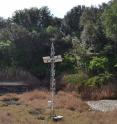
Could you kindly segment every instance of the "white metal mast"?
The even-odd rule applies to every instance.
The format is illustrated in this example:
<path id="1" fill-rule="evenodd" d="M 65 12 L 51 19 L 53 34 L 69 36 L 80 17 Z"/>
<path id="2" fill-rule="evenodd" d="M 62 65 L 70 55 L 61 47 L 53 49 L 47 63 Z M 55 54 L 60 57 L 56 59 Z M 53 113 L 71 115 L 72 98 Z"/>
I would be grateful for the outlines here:
<path id="1" fill-rule="evenodd" d="M 53 117 L 54 115 L 54 97 L 56 89 L 55 74 L 55 63 L 58 62 L 62 62 L 62 58 L 61 55 L 59 55 L 55 56 L 55 52 L 53 40 L 52 39 L 51 46 L 51 51 L 50 56 L 44 57 L 43 58 L 44 63 L 51 63 L 51 70 L 50 74 L 51 72 L 50 77 L 50 83 L 51 97 L 51 111 Z"/>

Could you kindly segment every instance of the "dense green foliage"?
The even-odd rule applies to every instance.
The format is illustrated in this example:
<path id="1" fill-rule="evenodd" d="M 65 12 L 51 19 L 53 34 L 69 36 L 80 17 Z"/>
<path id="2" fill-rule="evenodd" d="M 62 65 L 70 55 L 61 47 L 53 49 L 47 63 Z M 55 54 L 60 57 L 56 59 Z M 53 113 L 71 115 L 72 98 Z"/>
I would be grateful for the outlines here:
<path id="1" fill-rule="evenodd" d="M 93 71 L 93 70 L 98 72 L 106 70 L 107 68 L 108 59 L 104 57 L 92 57 L 94 58 L 90 61 L 89 65 L 89 69 Z"/>
<path id="2" fill-rule="evenodd" d="M 117 36 L 117 1 L 115 0 L 112 2 L 110 2 L 109 6 L 106 8 L 103 14 L 104 18 L 104 22 L 105 28 L 107 35 L 111 37 L 116 40 Z"/>
<path id="3" fill-rule="evenodd" d="M 117 44 L 117 1 L 113 0 L 107 4 L 103 4 L 97 8 L 93 7 L 77 6 L 73 8 L 65 15 L 63 19 L 58 18 L 53 16 L 47 7 L 43 7 L 39 9 L 37 8 L 33 8 L 21 10 L 17 10 L 14 14 L 12 18 L 6 19 L 0 18 L 0 69 L 11 68 L 20 68 L 28 71 L 39 78 L 39 79 L 43 79 L 48 78 L 49 74 L 49 66 L 43 63 L 42 57 L 50 54 L 50 50 L 51 40 L 55 40 L 54 41 L 56 52 L 55 50 L 56 54 L 61 54 L 63 58 L 63 63 L 57 65 L 57 73 L 56 71 L 57 76 L 61 74 L 65 74 L 65 81 L 75 84 L 93 86 L 98 86 L 107 83 L 113 80 L 111 79 L 116 79 L 117 73 L 117 56 L 116 58 Z"/>
<path id="4" fill-rule="evenodd" d="M 88 79 L 85 83 L 85 85 L 90 86 L 100 86 L 112 80 L 113 77 L 111 76 L 113 75 L 107 72 L 104 73 L 101 73 L 98 75 L 92 77 Z"/>

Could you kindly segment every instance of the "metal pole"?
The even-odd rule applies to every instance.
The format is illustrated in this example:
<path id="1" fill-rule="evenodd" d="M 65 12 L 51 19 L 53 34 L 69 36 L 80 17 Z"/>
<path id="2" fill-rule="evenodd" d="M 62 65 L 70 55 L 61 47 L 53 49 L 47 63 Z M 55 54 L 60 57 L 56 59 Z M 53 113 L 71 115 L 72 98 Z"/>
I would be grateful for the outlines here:
<path id="1" fill-rule="evenodd" d="M 51 56 L 50 54 L 51 60 L 51 72 L 50 83 L 50 87 L 52 94 L 51 95 L 52 99 L 51 97 L 52 101 L 52 103 L 51 107 L 52 115 L 54 115 L 54 102 L 55 88 L 56 90 L 55 83 L 55 63 L 54 56 L 55 54 L 54 45 L 52 41 L 51 46 Z"/>

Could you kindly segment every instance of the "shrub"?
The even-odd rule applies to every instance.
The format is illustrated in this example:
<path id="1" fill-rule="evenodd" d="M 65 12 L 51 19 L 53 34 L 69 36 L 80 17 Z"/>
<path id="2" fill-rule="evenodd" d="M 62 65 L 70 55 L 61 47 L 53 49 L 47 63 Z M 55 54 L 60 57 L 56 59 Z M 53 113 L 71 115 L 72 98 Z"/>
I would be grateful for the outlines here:
<path id="1" fill-rule="evenodd" d="M 89 65 L 89 69 L 92 70 L 99 70 L 97 71 L 101 70 L 102 71 L 103 69 L 104 71 L 107 66 L 108 60 L 106 57 L 92 57 L 94 58 L 90 61 Z"/>
<path id="2" fill-rule="evenodd" d="M 110 72 L 107 72 L 100 74 L 96 76 L 89 78 L 85 85 L 90 86 L 100 86 L 108 82 L 109 82 L 110 79 L 112 79 L 112 74 L 108 73 Z"/>
<path id="3" fill-rule="evenodd" d="M 86 81 L 88 79 L 88 75 L 86 73 L 82 72 L 79 73 L 75 74 L 72 74 L 66 75 L 65 74 L 64 79 L 67 83 L 74 84 L 83 85 Z"/>

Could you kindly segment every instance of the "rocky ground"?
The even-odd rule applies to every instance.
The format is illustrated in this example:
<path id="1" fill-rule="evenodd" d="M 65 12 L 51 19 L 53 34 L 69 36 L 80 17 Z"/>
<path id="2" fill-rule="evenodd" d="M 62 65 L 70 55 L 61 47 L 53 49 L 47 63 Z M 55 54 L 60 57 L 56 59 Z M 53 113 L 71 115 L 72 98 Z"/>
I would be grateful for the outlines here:
<path id="1" fill-rule="evenodd" d="M 89 105 L 91 110 L 93 110 L 105 112 L 116 110 L 117 110 L 117 100 L 101 100 L 97 101 L 87 101 L 86 103 Z"/>

